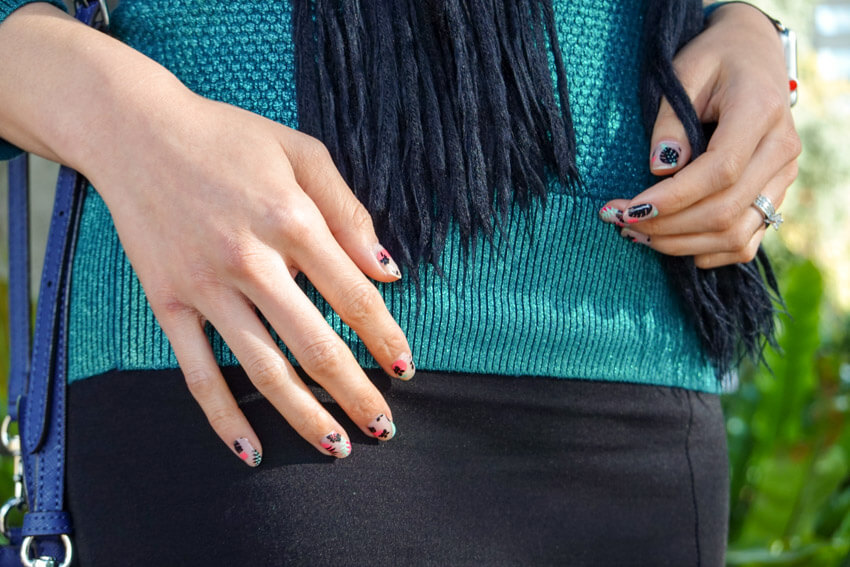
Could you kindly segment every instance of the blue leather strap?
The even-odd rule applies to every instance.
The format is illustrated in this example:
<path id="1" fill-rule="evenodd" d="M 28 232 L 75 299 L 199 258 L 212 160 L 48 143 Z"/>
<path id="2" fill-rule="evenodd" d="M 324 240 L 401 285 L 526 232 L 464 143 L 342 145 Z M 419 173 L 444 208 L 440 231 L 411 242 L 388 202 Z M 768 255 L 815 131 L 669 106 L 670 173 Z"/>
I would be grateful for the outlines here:
<path id="1" fill-rule="evenodd" d="M 30 512 L 25 515 L 22 532 L 22 536 L 30 536 L 53 535 L 65 533 L 66 534 L 70 533 L 72 529 L 70 515 L 65 511 L 54 512 Z"/>
<path id="2" fill-rule="evenodd" d="M 30 339 L 30 304 L 29 219 L 28 155 L 24 154 L 9 162 L 8 168 L 9 188 L 8 202 L 9 220 L 9 306 L 10 334 L 14 338 L 10 346 L 10 369 L 8 389 L 8 404 L 7 411 L 12 420 L 18 420 L 18 405 L 29 371 Z"/>
<path id="3" fill-rule="evenodd" d="M 61 562 L 65 555 L 65 548 L 58 536 L 72 532 L 71 518 L 64 510 L 64 494 L 67 324 L 72 263 L 87 180 L 67 167 L 60 168 L 38 299 L 33 347 L 30 354 L 29 241 L 29 197 L 26 156 L 10 162 L 9 177 L 10 257 L 10 322 L 13 338 L 11 351 L 12 363 L 9 387 L 9 416 L 20 423 L 21 448 L 28 508 L 22 529 L 12 529 L 10 546 L 0 547 L 0 565 L 21 565 L 14 550 L 20 546 L 22 536 L 35 538 L 36 556 L 50 556 Z M 99 11 L 104 2 L 77 2 L 76 18 L 91 26 L 98 16 L 107 17 Z"/>

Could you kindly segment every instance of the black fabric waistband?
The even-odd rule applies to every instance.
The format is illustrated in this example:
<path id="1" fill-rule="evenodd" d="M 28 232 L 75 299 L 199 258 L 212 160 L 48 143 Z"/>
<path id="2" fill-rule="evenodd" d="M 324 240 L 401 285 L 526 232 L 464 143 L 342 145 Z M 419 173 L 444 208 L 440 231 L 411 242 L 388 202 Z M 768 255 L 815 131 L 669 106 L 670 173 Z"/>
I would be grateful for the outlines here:
<path id="1" fill-rule="evenodd" d="M 187 390 L 179 370 L 111 373 L 71 383 L 69 394 L 69 497 L 81 565 L 174 565 L 512 565 L 722 565 L 726 533 L 728 486 L 724 427 L 718 396 L 671 388 L 606 382 L 418 372 L 413 381 L 401 384 L 375 372 L 369 374 L 387 398 L 399 429 L 395 439 L 385 444 L 366 437 L 329 401 L 328 406 L 351 435 L 353 454 L 343 461 L 323 456 L 301 439 L 256 391 L 239 368 L 224 371 L 241 406 L 263 442 L 264 460 L 256 470 L 245 466 L 217 438 Z"/>

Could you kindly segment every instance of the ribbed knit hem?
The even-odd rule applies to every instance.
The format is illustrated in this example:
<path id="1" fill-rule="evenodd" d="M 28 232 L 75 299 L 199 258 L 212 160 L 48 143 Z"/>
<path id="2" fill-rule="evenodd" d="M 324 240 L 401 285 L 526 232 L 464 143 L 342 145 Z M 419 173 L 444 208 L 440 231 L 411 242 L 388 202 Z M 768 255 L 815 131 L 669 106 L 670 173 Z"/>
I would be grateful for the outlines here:
<path id="1" fill-rule="evenodd" d="M 377 284 L 389 308 L 409 338 L 418 367 L 426 370 L 593 379 L 662 385 L 716 393 L 720 385 L 701 353 L 698 339 L 682 313 L 675 293 L 670 289 L 655 252 L 622 239 L 613 227 L 597 220 L 598 199 L 552 194 L 546 207 L 535 209 L 530 225 L 523 214 L 515 213 L 508 232 L 491 245 L 480 241 L 473 256 L 465 259 L 456 234 L 452 233 L 442 260 L 443 279 L 431 269 L 424 270 L 421 297 L 410 283 Z M 90 189 L 85 204 L 73 284 L 69 374 L 71 381 L 115 369 L 128 370 L 174 368 L 178 364 L 167 340 L 156 321 L 115 233 L 107 208 L 97 193 Z M 307 283 L 308 293 L 365 368 L 378 366 L 357 336 Z M 227 367 L 238 363 L 218 334 L 209 332 L 217 362 Z"/>

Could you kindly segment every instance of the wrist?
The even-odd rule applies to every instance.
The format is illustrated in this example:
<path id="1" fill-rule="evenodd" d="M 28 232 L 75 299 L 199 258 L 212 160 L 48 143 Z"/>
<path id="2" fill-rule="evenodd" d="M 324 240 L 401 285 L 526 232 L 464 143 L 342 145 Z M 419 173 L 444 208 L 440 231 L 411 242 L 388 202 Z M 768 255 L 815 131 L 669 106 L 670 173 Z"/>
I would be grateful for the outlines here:
<path id="1" fill-rule="evenodd" d="M 157 107 L 190 93 L 171 73 L 139 52 L 108 36 L 82 24 L 52 6 L 37 3 L 27 5 L 12 13 L 0 26 L 0 52 L 5 53 L 0 63 L 0 136 L 24 149 L 75 168 L 91 179 L 108 155 L 120 150 L 121 143 L 143 114 L 155 111 Z"/>

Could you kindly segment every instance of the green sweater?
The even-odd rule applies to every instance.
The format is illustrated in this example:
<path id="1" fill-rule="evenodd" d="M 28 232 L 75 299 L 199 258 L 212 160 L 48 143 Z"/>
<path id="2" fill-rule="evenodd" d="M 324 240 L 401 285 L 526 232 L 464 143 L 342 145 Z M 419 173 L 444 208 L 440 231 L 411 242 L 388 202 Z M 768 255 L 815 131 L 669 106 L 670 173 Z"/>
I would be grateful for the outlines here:
<path id="1" fill-rule="evenodd" d="M 698 337 L 669 284 L 655 252 L 622 239 L 615 228 L 598 220 L 597 211 L 608 199 L 632 197 L 654 182 L 648 170 L 649 144 L 641 124 L 638 97 L 643 3 L 630 0 L 554 0 L 559 39 L 564 53 L 578 144 L 578 164 L 584 186 L 572 193 L 553 180 L 547 204 L 533 207 L 529 216 L 513 211 L 505 232 L 491 243 L 479 241 L 472 256 L 464 256 L 456 233 L 450 233 L 441 262 L 444 278 L 425 268 L 420 297 L 410 283 L 377 284 L 389 308 L 408 336 L 418 368 L 425 370 L 622 381 L 718 392 L 720 386 L 700 347 Z M 292 127 L 297 127 L 290 5 L 282 1 L 207 2 L 202 0 L 123 0 L 112 15 L 112 34 L 171 69 L 189 88 L 204 96 L 237 105 Z M 177 368 L 177 361 L 150 308 L 118 240 L 109 212 L 96 190 L 89 188 L 85 201 L 72 283 L 69 370 L 71 381 L 116 369 Z M 307 283 L 304 287 L 364 367 L 378 366 L 353 331 L 347 328 Z M 238 364 L 218 335 L 210 334 L 215 354 L 222 365 Z M 0 17 L 29 0 L 0 0 Z"/>

